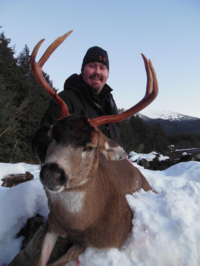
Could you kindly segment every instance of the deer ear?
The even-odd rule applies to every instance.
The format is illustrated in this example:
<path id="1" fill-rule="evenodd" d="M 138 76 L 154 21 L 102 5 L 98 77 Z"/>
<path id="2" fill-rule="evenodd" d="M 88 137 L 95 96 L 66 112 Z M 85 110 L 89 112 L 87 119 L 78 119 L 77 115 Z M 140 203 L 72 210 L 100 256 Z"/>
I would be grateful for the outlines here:
<path id="1" fill-rule="evenodd" d="M 127 158 L 128 157 L 126 152 L 125 152 L 123 148 L 113 141 L 109 139 L 107 139 L 104 143 L 104 147 L 101 152 L 103 153 L 107 160 L 114 161 L 122 160 Z"/>

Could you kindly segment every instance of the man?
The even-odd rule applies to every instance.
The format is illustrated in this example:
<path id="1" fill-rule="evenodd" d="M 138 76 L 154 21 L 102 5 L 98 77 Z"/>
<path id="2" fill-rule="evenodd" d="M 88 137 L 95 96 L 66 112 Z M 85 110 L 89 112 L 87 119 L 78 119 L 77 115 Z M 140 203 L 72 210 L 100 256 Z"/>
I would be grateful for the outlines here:
<path id="1" fill-rule="evenodd" d="M 104 115 L 113 115 L 117 114 L 117 108 L 115 102 L 111 93 L 112 89 L 106 84 L 109 73 L 109 61 L 107 52 L 99 47 L 96 46 L 91 48 L 87 51 L 83 61 L 80 75 L 74 74 L 65 81 L 64 90 L 58 95 L 64 100 L 68 107 L 71 114 L 76 114 L 83 115 L 88 118 L 93 118 Z M 48 131 L 60 116 L 60 108 L 52 99 L 42 119 L 40 128 L 36 133 L 32 144 L 34 153 L 39 157 L 42 162 L 44 162 L 47 148 L 49 142 Z M 99 129 L 109 138 L 121 145 L 121 143 L 119 123 L 109 124 L 100 126 Z"/>

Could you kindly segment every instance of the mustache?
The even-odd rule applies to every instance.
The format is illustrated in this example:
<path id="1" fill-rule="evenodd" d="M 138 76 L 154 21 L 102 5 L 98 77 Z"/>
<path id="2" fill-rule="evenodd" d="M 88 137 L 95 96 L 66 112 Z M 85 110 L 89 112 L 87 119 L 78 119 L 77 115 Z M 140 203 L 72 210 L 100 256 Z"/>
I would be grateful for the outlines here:
<path id="1" fill-rule="evenodd" d="M 102 79 L 101 75 L 97 74 L 93 74 L 89 76 L 89 78 L 93 78 L 98 77 L 100 79 Z"/>

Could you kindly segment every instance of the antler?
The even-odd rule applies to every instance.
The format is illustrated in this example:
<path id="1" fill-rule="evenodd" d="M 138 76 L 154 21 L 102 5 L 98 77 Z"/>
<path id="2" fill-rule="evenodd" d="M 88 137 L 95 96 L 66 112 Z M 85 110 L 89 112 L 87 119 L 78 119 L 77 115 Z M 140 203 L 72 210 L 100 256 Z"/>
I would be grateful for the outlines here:
<path id="1" fill-rule="evenodd" d="M 70 115 L 69 112 L 67 105 L 65 103 L 49 85 L 43 76 L 42 72 L 42 68 L 45 63 L 49 58 L 50 56 L 61 43 L 70 35 L 72 31 L 69 31 L 69 32 L 62 36 L 57 38 L 47 49 L 37 64 L 35 63 L 35 59 L 38 51 L 42 43 L 45 39 L 40 40 L 38 43 L 35 47 L 32 53 L 30 60 L 30 67 L 32 71 L 32 72 L 36 79 L 45 90 L 55 102 L 59 105 L 61 109 L 61 113 L 60 117 L 63 118 Z"/>
<path id="2" fill-rule="evenodd" d="M 122 121 L 136 113 L 140 111 L 150 104 L 157 96 L 158 92 L 158 84 L 157 80 L 156 73 L 150 60 L 148 61 L 144 55 L 142 53 L 142 55 L 145 65 L 147 76 L 147 80 L 146 93 L 143 99 L 138 103 L 134 106 L 128 110 L 120 114 L 116 115 L 112 115 L 102 116 L 95 118 L 89 120 L 90 124 L 95 127 L 97 127 L 104 124 L 114 123 Z M 153 77 L 153 90 L 152 87 L 152 75 Z"/>

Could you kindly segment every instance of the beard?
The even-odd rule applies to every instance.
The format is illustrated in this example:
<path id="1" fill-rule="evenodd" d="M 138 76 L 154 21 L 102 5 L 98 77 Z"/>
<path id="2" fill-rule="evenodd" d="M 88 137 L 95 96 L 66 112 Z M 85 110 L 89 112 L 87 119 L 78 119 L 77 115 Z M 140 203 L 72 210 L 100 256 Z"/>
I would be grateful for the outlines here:
<path id="1" fill-rule="evenodd" d="M 92 89 L 94 94 L 99 94 L 103 88 L 105 84 L 100 84 L 92 85 L 88 84 L 91 89 Z M 92 75 L 88 78 L 92 79 L 96 77 L 97 78 L 101 81 L 104 79 L 100 76 L 101 75 L 95 74 L 93 75 Z"/>

